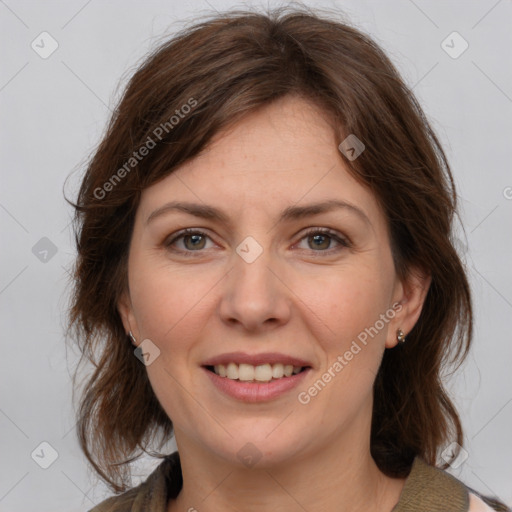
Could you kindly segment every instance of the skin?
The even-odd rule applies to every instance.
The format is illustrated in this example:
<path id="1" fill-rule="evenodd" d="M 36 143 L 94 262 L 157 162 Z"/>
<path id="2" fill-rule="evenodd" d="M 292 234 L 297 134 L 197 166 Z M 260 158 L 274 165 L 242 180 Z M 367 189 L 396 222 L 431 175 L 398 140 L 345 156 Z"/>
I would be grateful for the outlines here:
<path id="1" fill-rule="evenodd" d="M 128 274 L 129 288 L 117 304 L 127 332 L 131 329 L 138 343 L 148 338 L 160 349 L 160 355 L 146 368 L 153 390 L 174 425 L 176 441 L 181 458 L 184 486 L 177 499 L 169 502 L 168 511 L 316 511 L 390 511 L 398 501 L 405 479 L 391 479 L 379 471 L 369 452 L 373 384 L 384 350 L 396 346 L 398 327 L 408 334 L 418 319 L 430 280 L 416 271 L 403 281 L 397 277 L 393 263 L 386 220 L 373 194 L 348 173 L 331 128 L 321 112 L 303 98 L 288 96 L 243 118 L 230 129 L 217 134 L 206 151 L 143 192 L 136 216 L 129 255 Z M 274 351 L 303 358 L 314 366 L 303 385 L 271 401 L 250 405 L 225 396 L 214 386 L 201 366 L 209 357 L 237 350 L 253 353 Z M 297 394 L 306 390 L 326 372 L 365 328 L 369 328 L 398 302 L 394 316 L 321 391 L 306 404 L 298 403 Z M 277 218 L 284 208 L 319 202 L 328 199 L 340 199 L 360 209 L 369 220 L 365 221 L 348 207 L 281 223 Z M 211 205 L 223 210 L 230 221 L 226 224 L 172 210 L 145 223 L 152 212 L 174 199 Z M 250 264 L 235 251 L 246 236 L 252 236 L 264 251 Z M 248 468 L 236 454 L 250 441 L 262 456 L 256 465 Z M 206 237 L 178 239 L 166 247 L 173 234 L 184 228 L 198 228 Z M 328 236 L 304 235 L 308 228 L 331 228 L 348 246 Z"/>

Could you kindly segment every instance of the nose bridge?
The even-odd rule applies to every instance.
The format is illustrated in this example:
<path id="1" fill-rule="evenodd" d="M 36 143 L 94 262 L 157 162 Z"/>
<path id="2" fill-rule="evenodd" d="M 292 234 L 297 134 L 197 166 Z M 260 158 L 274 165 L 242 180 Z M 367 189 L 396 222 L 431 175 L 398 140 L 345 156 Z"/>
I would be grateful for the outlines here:
<path id="1" fill-rule="evenodd" d="M 264 324 L 271 319 L 275 323 L 281 323 L 287 320 L 289 313 L 289 304 L 286 289 L 271 268 L 278 266 L 276 261 L 268 244 L 259 243 L 255 238 L 248 236 L 236 248 L 236 252 L 233 256 L 233 267 L 226 279 L 222 297 L 221 314 L 224 320 L 233 322 L 235 320 L 249 329 L 254 329 Z M 269 243 L 269 236 L 264 239 Z"/>

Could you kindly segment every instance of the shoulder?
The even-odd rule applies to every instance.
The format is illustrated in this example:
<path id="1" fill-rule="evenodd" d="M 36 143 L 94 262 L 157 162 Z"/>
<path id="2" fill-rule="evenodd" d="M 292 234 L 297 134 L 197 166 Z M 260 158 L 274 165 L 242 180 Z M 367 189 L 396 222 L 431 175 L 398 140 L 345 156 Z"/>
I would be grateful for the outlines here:
<path id="1" fill-rule="evenodd" d="M 411 510 L 435 512 L 493 512 L 497 510 L 508 511 L 506 507 L 501 507 L 498 501 L 484 497 L 444 470 L 428 464 L 418 456 L 414 460 L 409 474 L 407 478 L 398 502 L 391 512 L 410 512 Z M 495 504 L 495 508 L 490 507 Z"/>
<path id="2" fill-rule="evenodd" d="M 418 456 L 414 460 L 409 474 L 406 480 L 399 500 L 392 512 L 408 512 L 412 510 L 436 512 L 467 512 L 469 505 L 469 493 L 464 484 L 445 471 L 429 464 Z"/>
<path id="3" fill-rule="evenodd" d="M 145 482 L 121 494 L 109 497 L 87 512 L 131 512 L 133 504 L 138 496 L 142 493 L 145 486 Z"/>
<path id="4" fill-rule="evenodd" d="M 154 494 L 153 489 L 156 483 L 154 478 L 150 478 L 155 474 L 151 474 L 150 477 L 136 487 L 132 488 L 121 494 L 115 495 L 108 498 L 103 501 L 87 512 L 131 512 L 139 509 L 134 506 L 136 504 L 143 503 L 145 504 L 155 500 L 151 500 L 151 496 Z M 151 510 L 157 510 L 152 508 Z"/>

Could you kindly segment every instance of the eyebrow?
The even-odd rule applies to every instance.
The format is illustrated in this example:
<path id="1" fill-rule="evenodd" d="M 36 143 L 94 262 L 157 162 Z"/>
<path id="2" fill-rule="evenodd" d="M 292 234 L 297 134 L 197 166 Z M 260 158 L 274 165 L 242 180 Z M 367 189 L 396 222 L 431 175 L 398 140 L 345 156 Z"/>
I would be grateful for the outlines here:
<path id="1" fill-rule="evenodd" d="M 334 199 L 302 206 L 290 206 L 283 210 L 279 218 L 279 222 L 283 222 L 302 219 L 307 217 L 322 214 L 337 209 L 345 209 L 355 214 L 365 222 L 371 226 L 371 223 L 367 215 L 359 208 L 352 204 L 345 201 Z M 182 212 L 204 219 L 212 220 L 229 225 L 230 221 L 229 217 L 221 210 L 210 205 L 179 201 L 172 201 L 156 209 L 150 214 L 145 223 L 147 225 L 156 218 L 166 213 L 173 211 Z"/>

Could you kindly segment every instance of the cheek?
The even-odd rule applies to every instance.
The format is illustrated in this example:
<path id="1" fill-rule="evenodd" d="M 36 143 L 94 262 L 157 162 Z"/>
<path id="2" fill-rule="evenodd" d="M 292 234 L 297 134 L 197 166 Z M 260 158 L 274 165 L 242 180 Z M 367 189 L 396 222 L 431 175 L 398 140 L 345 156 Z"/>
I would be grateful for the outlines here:
<path id="1" fill-rule="evenodd" d="M 301 404 L 308 400 L 308 410 L 324 420 L 326 424 L 343 426 L 348 419 L 354 417 L 363 408 L 369 406 L 371 400 L 373 386 L 383 355 L 388 323 L 380 321 L 381 315 L 387 311 L 388 305 L 389 282 L 378 273 L 367 268 L 353 269 L 333 275 L 327 280 L 315 283 L 304 279 L 301 296 L 309 298 L 304 313 L 310 320 L 309 327 L 323 354 L 321 372 L 309 388 L 301 389 Z M 332 407 L 332 404 L 343 404 L 343 407 Z"/>
<path id="2" fill-rule="evenodd" d="M 304 311 L 310 310 L 309 314 L 305 313 L 317 325 L 318 333 L 322 332 L 323 336 L 318 336 L 319 340 L 341 346 L 348 344 L 362 332 L 371 327 L 379 320 L 381 314 L 385 314 L 389 307 L 389 298 L 392 292 L 392 282 L 387 276 L 391 275 L 389 271 L 386 273 L 376 269 L 375 265 L 361 265 L 348 267 L 340 270 L 331 272 L 327 278 L 317 279 L 301 278 L 298 296 L 304 298 Z M 383 338 L 386 330 L 381 328 Z"/>
<path id="3" fill-rule="evenodd" d="M 137 316 L 137 323 L 142 336 L 152 339 L 158 344 L 165 343 L 171 338 L 187 339 L 187 330 L 194 330 L 198 324 L 192 318 L 202 312 L 208 294 L 218 280 L 218 276 L 213 277 L 211 272 L 207 274 L 200 269 L 198 265 L 192 265 L 188 268 L 177 268 L 170 265 L 162 264 L 161 259 L 153 265 L 147 259 L 143 266 L 134 262 L 133 280 L 130 284 L 133 306 Z"/>
<path id="4" fill-rule="evenodd" d="M 158 358 L 146 368 L 151 385 L 157 398 L 172 421 L 187 425 L 188 418 L 201 416 L 201 411 L 197 404 L 201 402 L 201 389 L 196 389 L 190 379 L 191 358 L 193 353 L 193 347 L 202 336 L 202 332 L 211 313 L 211 305 L 208 301 L 208 294 L 219 280 L 219 276 L 212 276 L 211 271 L 208 275 L 197 267 L 177 270 L 169 265 L 147 260 L 137 268 L 134 261 L 134 278 L 130 285 L 132 300 L 141 337 L 150 339 L 160 350 Z"/>

